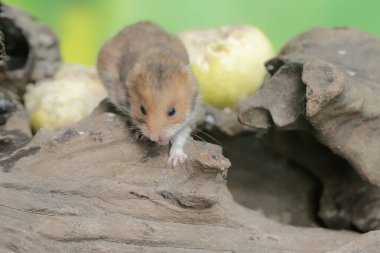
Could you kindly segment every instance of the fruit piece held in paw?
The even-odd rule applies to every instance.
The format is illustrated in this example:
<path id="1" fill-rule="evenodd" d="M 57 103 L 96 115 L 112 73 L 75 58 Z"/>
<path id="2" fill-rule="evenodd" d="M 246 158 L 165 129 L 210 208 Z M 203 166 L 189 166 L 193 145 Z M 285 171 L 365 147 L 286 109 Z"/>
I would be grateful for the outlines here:
<path id="1" fill-rule="evenodd" d="M 180 149 L 178 150 L 170 150 L 170 156 L 168 160 L 168 163 L 173 164 L 171 165 L 176 166 L 178 162 L 180 163 L 184 163 L 188 156 L 183 152 L 184 151 Z"/>

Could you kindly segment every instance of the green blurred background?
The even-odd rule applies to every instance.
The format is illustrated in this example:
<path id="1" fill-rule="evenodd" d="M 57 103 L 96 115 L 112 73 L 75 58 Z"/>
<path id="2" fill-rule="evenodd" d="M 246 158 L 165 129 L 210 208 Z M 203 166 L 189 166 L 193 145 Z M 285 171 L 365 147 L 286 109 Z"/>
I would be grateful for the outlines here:
<path id="1" fill-rule="evenodd" d="M 258 27 L 270 38 L 276 50 L 280 49 L 289 39 L 302 32 L 316 26 L 323 27 L 348 26 L 355 27 L 380 37 L 380 1 L 374 0 L 320 0 L 316 1 L 306 0 L 201 0 L 4 0 L 3 2 L 25 10 L 42 22 L 51 26 L 58 34 L 61 40 L 61 48 L 64 59 L 69 62 L 90 65 L 95 63 L 97 53 L 102 44 L 124 26 L 142 20 L 151 20 L 157 22 L 171 32 L 176 33 L 192 29 L 214 28 L 228 24 L 250 24 Z"/>

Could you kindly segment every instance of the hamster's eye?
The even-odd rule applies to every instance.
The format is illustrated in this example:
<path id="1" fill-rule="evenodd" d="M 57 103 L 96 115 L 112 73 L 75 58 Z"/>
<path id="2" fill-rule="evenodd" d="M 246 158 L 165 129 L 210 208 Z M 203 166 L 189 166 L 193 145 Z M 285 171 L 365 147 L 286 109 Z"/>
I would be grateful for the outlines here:
<path id="1" fill-rule="evenodd" d="M 146 115 L 147 113 L 145 108 L 142 104 L 140 107 L 140 109 L 142 113 L 142 114 Z"/>
<path id="2" fill-rule="evenodd" d="M 173 116 L 175 115 L 176 111 L 176 110 L 173 106 L 168 112 L 168 116 L 172 117 Z"/>

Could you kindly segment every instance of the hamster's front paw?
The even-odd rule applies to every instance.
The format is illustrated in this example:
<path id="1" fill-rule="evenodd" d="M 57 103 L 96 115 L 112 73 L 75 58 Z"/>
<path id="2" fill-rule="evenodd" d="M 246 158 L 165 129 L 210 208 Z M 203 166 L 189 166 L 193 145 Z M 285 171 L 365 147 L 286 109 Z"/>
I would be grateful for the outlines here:
<path id="1" fill-rule="evenodd" d="M 174 165 L 172 166 L 176 166 L 178 162 L 180 163 L 184 163 L 188 156 L 184 153 L 182 149 L 171 149 L 169 155 L 168 163 Z"/>

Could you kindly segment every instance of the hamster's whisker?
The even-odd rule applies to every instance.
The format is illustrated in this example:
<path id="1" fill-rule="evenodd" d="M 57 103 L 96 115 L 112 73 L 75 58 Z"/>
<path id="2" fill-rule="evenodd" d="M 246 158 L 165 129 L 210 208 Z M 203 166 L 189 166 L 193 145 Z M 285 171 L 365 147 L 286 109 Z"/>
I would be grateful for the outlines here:
<path id="1" fill-rule="evenodd" d="M 202 141 L 207 143 L 207 141 L 203 139 L 203 138 L 198 135 L 194 134 L 196 133 L 191 133 L 191 135 L 192 135 L 202 140 Z"/>
<path id="2" fill-rule="evenodd" d="M 215 142 L 216 144 L 221 145 L 222 145 L 221 142 L 211 135 L 206 132 L 201 130 L 202 129 L 196 129 L 192 132 L 199 132 L 203 134 Z"/>

